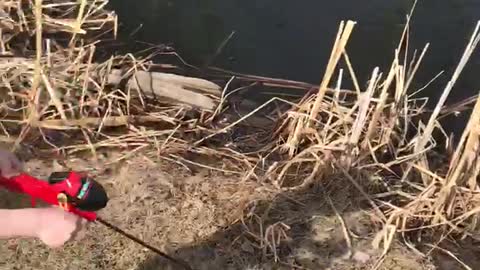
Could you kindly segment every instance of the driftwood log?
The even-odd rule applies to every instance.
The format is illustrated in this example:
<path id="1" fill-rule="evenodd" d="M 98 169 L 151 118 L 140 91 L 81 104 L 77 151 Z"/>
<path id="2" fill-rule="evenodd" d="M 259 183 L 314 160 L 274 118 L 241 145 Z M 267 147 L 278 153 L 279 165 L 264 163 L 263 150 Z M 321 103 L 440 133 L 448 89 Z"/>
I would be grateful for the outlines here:
<path id="1" fill-rule="evenodd" d="M 221 94 L 221 87 L 209 81 L 202 79 L 189 77 L 173 74 L 157 72 L 137 71 L 129 78 L 127 85 L 132 89 L 137 90 L 148 96 L 163 99 L 169 102 L 189 105 L 203 110 L 207 110 L 211 111 L 215 109 L 216 105 L 216 101 Z M 123 78 L 121 70 L 112 70 L 108 77 L 108 84 L 113 85 L 118 85 Z"/>

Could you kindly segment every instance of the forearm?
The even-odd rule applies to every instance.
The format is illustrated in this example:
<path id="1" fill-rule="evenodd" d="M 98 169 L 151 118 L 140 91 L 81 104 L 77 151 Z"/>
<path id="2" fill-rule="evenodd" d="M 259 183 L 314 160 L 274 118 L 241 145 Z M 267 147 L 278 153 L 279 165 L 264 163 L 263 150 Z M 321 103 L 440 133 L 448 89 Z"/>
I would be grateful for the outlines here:
<path id="1" fill-rule="evenodd" d="M 38 219 L 39 212 L 32 208 L 25 209 L 0 209 L 0 238 L 28 237 L 36 237 L 36 231 L 39 225 L 39 217 Z"/>

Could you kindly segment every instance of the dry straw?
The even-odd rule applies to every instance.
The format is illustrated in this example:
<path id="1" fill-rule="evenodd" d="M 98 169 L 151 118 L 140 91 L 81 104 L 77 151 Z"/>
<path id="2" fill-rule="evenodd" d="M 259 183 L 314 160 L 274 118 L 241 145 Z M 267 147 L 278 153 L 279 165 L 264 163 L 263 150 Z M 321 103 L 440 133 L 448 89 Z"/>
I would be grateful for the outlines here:
<path id="1" fill-rule="evenodd" d="M 104 62 L 95 62 L 99 35 L 116 37 L 117 19 L 114 13 L 105 9 L 107 0 L 55 1 L 36 0 L 27 5 L 22 1 L 13 0 L 0 2 L 0 48 L 0 86 L 2 101 L 2 119 L 0 123 L 4 141 L 15 141 L 15 148 L 35 142 L 37 137 L 44 139 L 48 147 L 54 147 L 56 152 L 72 153 L 89 150 L 95 158 L 101 148 L 117 148 L 126 149 L 124 159 L 141 150 L 154 148 L 159 156 L 185 165 L 187 161 L 180 156 L 187 153 L 222 157 L 227 162 L 234 162 L 247 165 L 247 170 L 251 170 L 250 162 L 246 156 L 234 151 L 209 148 L 205 146 L 191 147 L 188 141 L 212 132 L 211 113 L 189 106 L 148 96 L 136 83 L 121 84 L 125 80 L 147 74 L 152 64 L 148 56 L 139 60 L 130 54 L 113 57 Z M 206 91 L 205 97 L 195 92 L 190 95 L 215 101 L 215 84 L 198 79 L 157 73 L 150 76 L 163 82 L 177 92 L 184 91 L 178 84 L 183 83 L 185 88 L 190 89 L 196 85 Z M 70 138 L 67 142 L 50 138 L 66 133 Z M 42 145 L 30 145 L 37 150 Z M 225 168 L 219 170 L 233 172 Z"/>
<path id="2" fill-rule="evenodd" d="M 340 175 L 348 181 L 371 206 L 383 222 L 384 229 L 373 242 L 386 253 L 396 234 L 428 229 L 442 232 L 440 240 L 452 233 L 468 236 L 477 226 L 480 199 L 477 182 L 480 171 L 480 98 L 472 99 L 453 108 L 445 108 L 445 102 L 480 39 L 478 24 L 457 68 L 433 112 L 426 110 L 424 98 L 416 98 L 411 90 L 415 76 L 428 49 L 428 43 L 418 56 L 409 57 L 408 38 L 410 15 L 389 69 L 384 73 L 377 66 L 364 87 L 359 83 L 347 52 L 347 45 L 356 23 L 352 21 L 341 22 L 321 84 L 295 104 L 276 97 L 240 119 L 219 128 L 213 127 L 214 118 L 220 114 L 230 93 L 221 95 L 218 109 L 208 112 L 173 103 L 149 98 L 139 89 L 109 83 L 109 77 L 117 67 L 122 70 L 121 79 L 128 79 L 140 71 L 148 71 L 152 65 L 148 58 L 137 59 L 131 55 L 113 57 L 102 63 L 94 62 L 97 42 L 93 37 L 109 31 L 115 36 L 117 19 L 114 13 L 104 10 L 107 0 L 57 1 L 35 1 L 29 5 L 23 5 L 23 1 L 10 0 L 0 2 L 0 81 L 2 118 L 0 125 L 4 140 L 15 140 L 17 145 L 31 142 L 30 137 L 44 136 L 49 131 L 69 132 L 73 139 L 62 146 L 54 146 L 56 150 L 71 153 L 89 150 L 95 157 L 101 148 L 119 148 L 128 149 L 119 161 L 146 149 L 153 149 L 160 158 L 179 163 L 186 167 L 193 165 L 256 179 L 269 180 L 279 190 L 299 190 L 314 182 L 321 183 L 331 176 Z M 264 148 L 248 155 L 225 145 L 208 145 L 216 138 L 231 131 L 247 118 L 278 102 L 289 104 L 289 109 L 284 111 Z M 433 135 L 435 130 L 441 130 L 438 120 L 446 114 L 461 110 L 475 101 L 475 108 L 448 165 L 438 169 L 428 156 L 439 145 Z M 264 86 L 311 90 L 314 86 L 303 83 L 234 73 L 236 81 L 261 82 Z M 276 248 L 280 243 L 272 238 L 287 239 L 288 226 L 278 221 L 260 236 L 263 251 L 270 250 L 277 259 Z M 223 166 L 208 165 L 184 158 L 183 153 L 221 157 Z M 368 185 L 374 179 L 384 180 L 388 190 L 372 195 Z M 354 91 L 342 89 L 343 81 L 348 78 L 354 83 Z M 425 126 L 418 118 L 429 112 L 430 117 Z M 339 68 L 342 59 L 346 69 Z M 393 177 L 393 184 L 385 182 Z"/>
<path id="3" fill-rule="evenodd" d="M 452 233 L 469 235 L 477 226 L 479 196 L 477 183 L 480 170 L 479 148 L 480 140 L 480 101 L 478 97 L 469 122 L 449 163 L 438 165 L 435 159 L 430 160 L 431 152 L 441 150 L 433 131 L 442 130 L 438 120 L 444 112 L 461 110 L 463 105 L 455 108 L 445 108 L 445 102 L 465 66 L 480 40 L 479 24 L 475 29 L 462 57 L 433 112 L 426 110 L 424 98 L 415 98 L 409 90 L 428 48 L 428 43 L 417 58 L 408 59 L 408 34 L 410 14 L 402 37 L 386 76 L 376 67 L 364 89 L 340 93 L 341 80 L 346 77 L 338 66 L 342 55 L 354 85 L 358 84 L 346 51 L 347 42 L 356 22 L 341 23 L 323 79 L 316 94 L 307 96 L 285 113 L 274 138 L 277 144 L 265 150 L 270 156 L 271 152 L 283 155 L 284 159 L 268 169 L 269 177 L 276 186 L 282 189 L 300 189 L 314 182 L 325 181 L 337 174 L 343 174 L 368 202 L 383 221 L 384 229 L 374 242 L 377 247 L 383 247 L 385 255 L 397 232 L 402 233 L 431 230 L 443 232 L 436 239 L 440 241 Z M 391 179 L 384 194 L 371 195 L 368 190 L 368 179 Z M 335 73 L 337 74 L 336 91 L 328 91 Z M 424 126 L 419 117 L 428 113 L 429 121 Z M 360 179 L 357 175 L 367 175 L 367 181 Z"/>

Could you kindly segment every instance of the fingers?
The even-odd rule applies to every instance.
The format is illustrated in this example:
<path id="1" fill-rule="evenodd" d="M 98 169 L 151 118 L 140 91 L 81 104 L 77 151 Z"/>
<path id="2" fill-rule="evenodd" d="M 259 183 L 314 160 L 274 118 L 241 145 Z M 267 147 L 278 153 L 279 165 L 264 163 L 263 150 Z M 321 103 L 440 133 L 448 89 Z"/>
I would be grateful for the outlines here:
<path id="1" fill-rule="evenodd" d="M 45 244 L 50 248 L 54 249 L 62 247 L 65 243 L 65 239 L 68 239 L 64 237 L 61 237 L 61 235 L 49 235 L 49 237 L 47 238 L 42 239 Z"/>
<path id="2" fill-rule="evenodd" d="M 13 168 L 10 162 L 4 162 L 0 163 L 0 171 L 2 176 L 6 178 L 10 178 L 18 174 L 18 171 L 15 170 L 15 168 Z"/>
<path id="3" fill-rule="evenodd" d="M 23 169 L 23 166 L 20 160 L 12 153 L 6 151 L 0 150 L 0 172 L 3 177 L 9 178 L 19 174 Z"/>
<path id="4" fill-rule="evenodd" d="M 23 163 L 13 154 L 11 154 L 9 159 L 10 161 L 11 166 L 15 171 L 20 172 L 23 170 Z"/>
<path id="5" fill-rule="evenodd" d="M 63 246 L 66 243 L 73 240 L 74 241 L 80 240 L 84 238 L 86 234 L 86 230 L 88 223 L 88 221 L 72 213 L 64 211 L 64 210 L 58 207 L 53 206 L 46 208 L 47 211 L 51 211 L 51 215 L 48 219 L 44 221 L 46 223 L 41 225 L 46 226 L 40 233 L 40 238 L 45 244 L 51 248 L 55 248 Z"/>
<path id="6" fill-rule="evenodd" d="M 71 235 L 70 240 L 74 241 L 78 241 L 83 239 L 85 237 L 88 225 L 88 221 L 86 219 L 80 218 L 78 217 L 76 221 L 76 225 Z"/>
<path id="7" fill-rule="evenodd" d="M 80 217 L 72 213 L 68 212 L 64 212 L 65 214 L 65 220 L 68 220 L 68 222 L 70 226 L 70 235 L 68 241 L 76 241 L 80 240 L 84 238 L 86 234 L 87 227 L 89 223 L 86 219 Z"/>
<path id="8" fill-rule="evenodd" d="M 0 168 L 1 174 L 2 176 L 6 178 L 10 178 L 15 176 L 19 174 L 19 171 L 12 167 L 8 165 L 6 165 L 6 166 L 1 169 Z"/>

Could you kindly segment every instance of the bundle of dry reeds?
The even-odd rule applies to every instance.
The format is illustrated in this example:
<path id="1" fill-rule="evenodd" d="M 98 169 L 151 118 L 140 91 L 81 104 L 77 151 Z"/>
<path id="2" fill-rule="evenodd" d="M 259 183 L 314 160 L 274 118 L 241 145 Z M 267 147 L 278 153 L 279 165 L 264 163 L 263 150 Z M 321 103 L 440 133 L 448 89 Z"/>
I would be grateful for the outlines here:
<path id="1" fill-rule="evenodd" d="M 108 1 L 38 1 L 34 2 L 14 1 L 3 1 L 0 7 L 1 12 L 0 23 L 2 27 L 2 33 L 0 37 L 2 46 L 2 56 L 0 60 L 0 68 L 2 79 L 1 85 L 3 102 L 2 108 L 7 118 L 16 119 L 20 123 L 35 127 L 42 126 L 44 120 L 59 118 L 65 121 L 72 118 L 77 118 L 79 113 L 83 116 L 93 102 L 91 85 L 96 85 L 98 93 L 95 103 L 103 103 L 104 94 L 98 90 L 102 85 L 97 83 L 97 78 L 92 79 L 91 73 L 99 67 L 92 62 L 95 50 L 95 43 L 86 44 L 85 40 L 87 31 L 108 31 L 116 29 L 116 18 L 114 14 L 103 9 Z"/>
<path id="2" fill-rule="evenodd" d="M 221 93 L 219 86 L 208 81 L 171 74 L 149 72 L 151 63 L 148 57 L 137 59 L 131 54 L 115 56 L 104 62 L 97 62 L 96 53 L 101 36 L 108 34 L 115 36 L 117 28 L 117 16 L 104 8 L 109 1 L 87 0 L 75 1 L 61 0 L 49 1 L 45 0 L 25 1 L 12 0 L 0 2 L 0 89 L 2 118 L 0 122 L 3 140 L 14 141 L 16 146 L 43 140 L 43 146 L 67 153 L 89 150 L 95 157 L 99 149 L 107 147 L 129 149 L 123 158 L 147 147 L 154 147 L 160 157 L 185 165 L 193 162 L 181 157 L 185 153 L 218 156 L 239 164 L 251 164 L 240 153 L 228 150 L 216 150 L 203 145 L 192 147 L 190 141 L 210 132 L 212 120 L 219 111 L 213 111 Z M 54 139 L 60 137 L 69 138 L 59 142 Z M 59 133 L 67 136 L 54 136 Z"/>
<path id="3" fill-rule="evenodd" d="M 420 53 L 415 52 L 410 60 L 408 56 L 408 22 L 392 61 L 390 69 L 384 75 L 378 68 L 374 69 L 370 79 L 363 89 L 358 81 L 345 48 L 356 22 L 349 21 L 341 23 L 325 73 L 317 92 L 307 96 L 285 113 L 273 137 L 274 141 L 266 150 L 268 156 L 276 154 L 282 157 L 265 169 L 272 183 L 284 190 L 299 189 L 315 182 L 327 181 L 330 176 L 340 174 L 349 181 L 370 204 L 384 225 L 384 229 L 375 240 L 375 245 L 387 251 L 396 232 L 402 233 L 432 229 L 443 232 L 437 239 L 441 240 L 453 232 L 467 234 L 477 228 L 480 196 L 477 182 L 480 171 L 480 99 L 478 99 L 467 126 L 449 164 L 438 164 L 438 160 L 430 159 L 434 150 L 438 151 L 439 138 L 434 136 L 434 131 L 443 131 L 438 120 L 449 94 L 461 72 L 480 39 L 477 26 L 458 66 L 435 109 L 431 112 L 426 107 L 427 98 L 416 98 L 418 91 L 411 90 L 414 77 L 428 49 L 428 43 Z M 372 182 L 383 182 L 385 189 L 373 197 L 361 176 Z M 354 91 L 342 90 L 342 83 L 347 72 L 355 87 Z M 338 67 L 342 58 L 347 69 L 346 73 Z M 422 115 L 429 115 L 428 123 L 421 123 Z"/>
<path id="4" fill-rule="evenodd" d="M 348 171 L 352 168 L 370 170 L 373 175 L 382 173 L 395 165 L 413 160 L 415 156 L 408 156 L 414 151 L 408 133 L 412 118 L 420 115 L 424 112 L 426 100 L 422 98 L 415 98 L 408 94 L 410 84 L 428 46 L 424 50 L 418 59 L 408 64 L 400 58 L 404 45 L 402 41 L 392 62 L 391 68 L 385 76 L 379 69 L 375 68 L 365 90 L 362 90 L 357 80 L 345 48 L 355 23 L 349 21 L 341 24 L 325 74 L 317 93 L 306 97 L 287 112 L 282 123 L 276 132 L 278 143 L 273 150 L 287 153 L 290 160 L 282 164 L 276 164 L 277 168 L 270 168 L 270 172 L 275 174 L 275 181 L 278 186 L 284 186 L 284 181 L 292 171 L 303 171 L 303 168 L 308 168 L 301 177 L 304 181 L 300 186 L 307 184 L 329 170 L 332 163 L 343 170 Z M 341 88 L 344 71 L 336 67 L 342 55 L 355 86 L 355 91 L 346 91 Z M 333 88 L 329 88 L 337 71 L 337 79 Z M 390 163 L 382 162 L 388 159 Z"/>
<path id="5" fill-rule="evenodd" d="M 414 153 L 418 157 L 408 164 L 404 172 L 403 180 L 412 179 L 409 183 L 415 189 L 407 203 L 397 207 L 392 207 L 388 214 L 389 218 L 386 224 L 383 234 L 378 234 L 377 245 L 383 240 L 386 248 L 391 240 L 395 230 L 404 234 L 410 232 L 430 232 L 435 235 L 434 239 L 440 242 L 450 237 L 457 238 L 463 238 L 471 236 L 475 238 L 478 230 L 478 221 L 480 210 L 478 204 L 480 200 L 479 186 L 480 164 L 480 97 L 476 96 L 476 102 L 467 124 L 453 153 L 448 156 L 448 161 L 442 170 L 432 170 L 434 160 L 429 160 L 425 153 L 428 149 L 428 142 L 432 135 L 433 130 L 438 126 L 437 118 L 445 102 L 462 71 L 480 41 L 480 21 L 479 21 L 452 77 L 446 86 L 427 124 L 419 132 L 415 141 Z M 415 170 L 414 177 L 410 176 L 410 170 Z M 418 233 L 416 237 L 421 237 L 422 233 Z"/>

